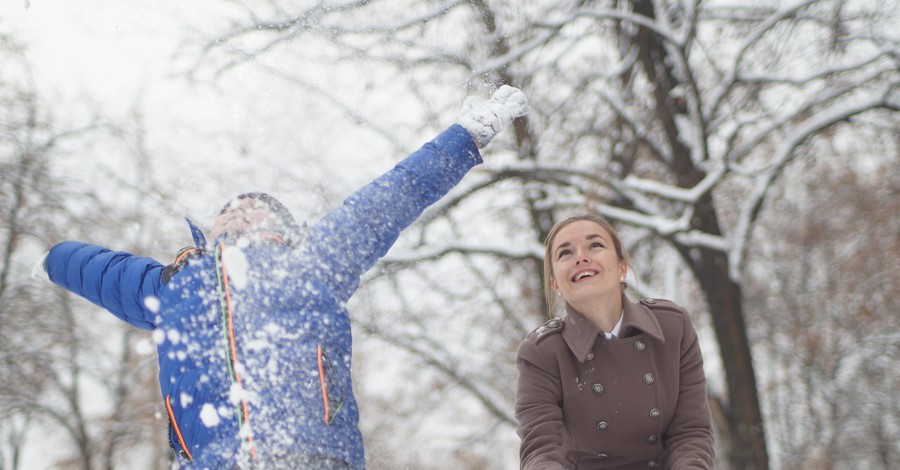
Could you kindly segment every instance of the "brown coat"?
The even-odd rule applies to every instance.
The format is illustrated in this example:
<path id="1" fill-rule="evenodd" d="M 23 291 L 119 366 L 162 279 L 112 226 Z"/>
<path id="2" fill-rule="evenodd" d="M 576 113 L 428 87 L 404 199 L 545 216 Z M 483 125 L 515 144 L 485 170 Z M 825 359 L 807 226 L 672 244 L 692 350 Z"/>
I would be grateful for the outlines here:
<path id="1" fill-rule="evenodd" d="M 519 347 L 517 361 L 519 374 L 515 409 L 519 427 L 521 469 L 575 469 L 711 469 L 713 459 L 713 440 L 701 351 L 688 312 L 667 300 L 644 299 L 639 303 L 633 303 L 623 296 L 623 323 L 620 338 L 609 340 L 579 313 L 572 311 L 563 319 L 550 320 L 529 334 Z"/>

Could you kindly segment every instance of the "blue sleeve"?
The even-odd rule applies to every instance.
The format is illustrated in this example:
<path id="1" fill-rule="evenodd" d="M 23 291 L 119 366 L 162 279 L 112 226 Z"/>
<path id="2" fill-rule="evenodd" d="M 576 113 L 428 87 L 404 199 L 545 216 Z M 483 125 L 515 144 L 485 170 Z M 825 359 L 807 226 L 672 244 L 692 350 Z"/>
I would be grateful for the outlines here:
<path id="1" fill-rule="evenodd" d="M 330 213 L 310 229 L 308 241 L 309 247 L 330 273 L 329 277 L 341 300 L 347 300 L 358 286 L 360 277 L 387 253 L 402 231 L 414 222 L 426 208 L 445 195 L 476 165 L 482 162 L 481 155 L 467 131 L 457 123 L 399 163 L 392 169 L 357 191 L 345 200 L 343 205 Z"/>
<path id="2" fill-rule="evenodd" d="M 164 266 L 155 260 L 126 253 L 111 251 L 103 247 L 70 241 L 56 244 L 48 254 L 45 264 L 50 280 L 76 294 L 108 310 L 119 318 L 138 328 L 149 330 L 155 329 L 155 313 L 149 310 L 144 301 L 149 297 L 157 297 L 163 285 L 161 276 Z"/>

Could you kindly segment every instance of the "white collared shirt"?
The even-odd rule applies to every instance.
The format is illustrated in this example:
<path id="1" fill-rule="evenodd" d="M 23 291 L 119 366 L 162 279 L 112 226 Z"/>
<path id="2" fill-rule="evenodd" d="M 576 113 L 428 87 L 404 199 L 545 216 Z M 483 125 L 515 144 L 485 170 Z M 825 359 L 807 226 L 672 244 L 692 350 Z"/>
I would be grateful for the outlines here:
<path id="1" fill-rule="evenodd" d="M 611 332 L 603 332 L 607 340 L 608 339 L 615 339 L 619 337 L 621 332 L 624 316 L 624 310 L 620 315 L 620 317 L 618 321 Z"/>

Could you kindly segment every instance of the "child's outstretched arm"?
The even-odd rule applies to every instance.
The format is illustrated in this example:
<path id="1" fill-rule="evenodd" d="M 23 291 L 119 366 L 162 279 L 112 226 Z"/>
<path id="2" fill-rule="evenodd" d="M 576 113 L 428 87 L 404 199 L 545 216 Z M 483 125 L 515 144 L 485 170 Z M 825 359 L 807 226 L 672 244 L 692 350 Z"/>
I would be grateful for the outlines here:
<path id="1" fill-rule="evenodd" d="M 54 245 L 41 261 L 41 265 L 52 282 L 108 310 L 119 318 L 136 327 L 147 330 L 153 330 L 156 324 L 153 304 L 163 286 L 161 278 L 163 265 L 155 260 L 80 242 L 68 241 Z"/>
<path id="2" fill-rule="evenodd" d="M 519 89 L 502 85 L 487 103 L 473 105 L 473 100 L 467 100 L 467 106 L 458 122 L 406 158 L 389 171 L 348 197 L 342 206 L 334 210 L 311 228 L 308 239 L 309 247 L 333 274 L 336 290 L 344 300 L 357 288 L 360 276 L 373 266 L 389 249 L 397 239 L 400 233 L 417 219 L 425 209 L 449 192 L 471 168 L 483 161 L 478 148 L 486 145 L 517 117 L 528 112 L 527 99 Z"/>

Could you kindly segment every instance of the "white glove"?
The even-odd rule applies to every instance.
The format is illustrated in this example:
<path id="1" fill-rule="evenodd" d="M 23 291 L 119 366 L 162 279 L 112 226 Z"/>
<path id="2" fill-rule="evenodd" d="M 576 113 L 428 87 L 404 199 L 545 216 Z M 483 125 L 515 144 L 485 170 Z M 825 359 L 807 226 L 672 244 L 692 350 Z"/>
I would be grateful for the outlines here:
<path id="1" fill-rule="evenodd" d="M 457 122 L 467 130 L 479 148 L 485 147 L 493 138 L 516 118 L 525 115 L 529 109 L 525 95 L 521 90 L 507 85 L 504 85 L 494 92 L 490 100 L 485 103 L 478 103 L 478 99 L 474 97 L 467 98 L 464 103 L 462 113 Z"/>
<path id="2" fill-rule="evenodd" d="M 37 279 L 41 278 L 50 280 L 48 274 L 46 270 L 45 262 L 48 255 L 50 251 L 44 253 L 38 261 L 33 267 L 31 274 L 31 279 Z"/>

